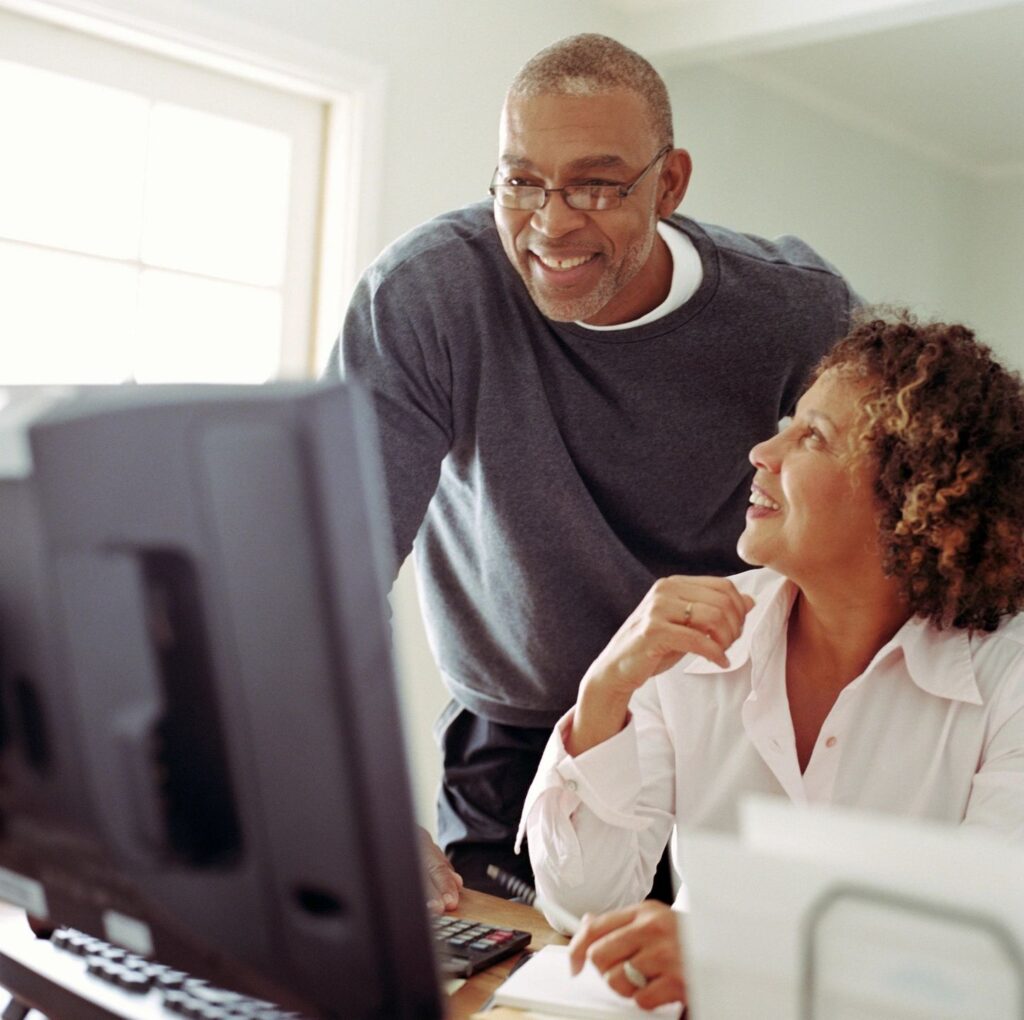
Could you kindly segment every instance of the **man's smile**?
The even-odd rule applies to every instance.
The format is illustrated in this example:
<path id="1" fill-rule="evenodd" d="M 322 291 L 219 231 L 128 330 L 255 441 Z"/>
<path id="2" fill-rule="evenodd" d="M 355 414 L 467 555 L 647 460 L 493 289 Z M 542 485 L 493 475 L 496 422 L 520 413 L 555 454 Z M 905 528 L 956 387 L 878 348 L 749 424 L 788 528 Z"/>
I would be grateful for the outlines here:
<path id="1" fill-rule="evenodd" d="M 533 251 L 530 252 L 546 267 L 553 270 L 570 270 L 587 263 L 597 256 L 597 253 L 592 253 L 572 256 L 566 255 L 561 256 Z"/>

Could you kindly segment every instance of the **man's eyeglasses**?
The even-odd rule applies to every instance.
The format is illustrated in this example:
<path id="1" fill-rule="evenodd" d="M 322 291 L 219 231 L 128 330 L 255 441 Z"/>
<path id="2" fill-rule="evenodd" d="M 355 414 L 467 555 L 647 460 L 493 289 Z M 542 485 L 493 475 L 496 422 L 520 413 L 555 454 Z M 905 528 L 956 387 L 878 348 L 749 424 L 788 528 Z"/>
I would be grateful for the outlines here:
<path id="1" fill-rule="evenodd" d="M 631 194 L 660 159 L 672 149 L 672 145 L 665 145 L 630 185 L 571 185 L 558 188 L 546 188 L 536 185 L 497 184 L 492 182 L 489 191 L 501 207 L 523 211 L 535 211 L 543 208 L 552 194 L 561 192 L 565 201 L 571 208 L 584 211 L 600 211 L 616 209 Z M 494 177 L 499 173 L 496 167 Z"/>

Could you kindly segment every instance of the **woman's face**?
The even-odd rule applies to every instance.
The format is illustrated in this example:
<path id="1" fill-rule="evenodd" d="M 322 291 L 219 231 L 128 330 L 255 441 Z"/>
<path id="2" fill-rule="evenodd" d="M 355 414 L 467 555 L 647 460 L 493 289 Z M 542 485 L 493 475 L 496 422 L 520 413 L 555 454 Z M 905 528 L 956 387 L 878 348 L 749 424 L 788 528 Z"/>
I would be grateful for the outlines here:
<path id="1" fill-rule="evenodd" d="M 868 459 L 857 451 L 855 442 L 859 413 L 857 402 L 866 384 L 831 370 L 822 375 L 800 399 L 794 416 L 777 435 L 753 447 L 749 456 L 756 469 L 745 527 L 738 544 L 739 555 L 750 564 L 769 566 L 803 586 L 818 581 L 833 585 L 837 579 L 853 579 L 866 568 L 876 577 L 881 571 L 877 513 L 873 492 L 875 469 Z"/>

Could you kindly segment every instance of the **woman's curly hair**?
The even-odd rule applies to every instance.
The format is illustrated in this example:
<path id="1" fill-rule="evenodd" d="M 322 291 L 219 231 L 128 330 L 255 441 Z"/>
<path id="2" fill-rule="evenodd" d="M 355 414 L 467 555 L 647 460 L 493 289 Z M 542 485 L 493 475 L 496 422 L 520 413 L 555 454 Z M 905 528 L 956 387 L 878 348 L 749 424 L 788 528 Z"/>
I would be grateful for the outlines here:
<path id="1" fill-rule="evenodd" d="M 900 579 L 912 613 L 939 626 L 990 631 L 1024 606 L 1024 386 L 1018 374 L 1001 366 L 966 326 L 935 322 L 920 324 L 909 312 L 883 313 L 868 311 L 816 368 L 815 376 L 832 369 L 851 374 L 867 384 L 859 439 L 878 468 L 875 493 L 880 510 L 880 536 L 885 574 Z"/>

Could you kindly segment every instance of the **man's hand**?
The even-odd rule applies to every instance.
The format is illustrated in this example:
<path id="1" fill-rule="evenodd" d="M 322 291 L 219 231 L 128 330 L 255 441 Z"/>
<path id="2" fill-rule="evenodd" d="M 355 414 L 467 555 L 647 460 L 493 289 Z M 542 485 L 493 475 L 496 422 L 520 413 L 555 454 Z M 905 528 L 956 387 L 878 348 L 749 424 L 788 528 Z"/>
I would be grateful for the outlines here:
<path id="1" fill-rule="evenodd" d="M 586 915 L 579 930 L 568 946 L 573 975 L 579 972 L 588 958 L 592 961 L 612 989 L 621 995 L 633 998 L 641 1008 L 650 1009 L 669 1002 L 686 1002 L 686 987 L 683 972 L 683 958 L 678 925 L 678 914 L 664 904 L 656 901 L 646 901 L 635 906 L 599 915 Z"/>
<path id="2" fill-rule="evenodd" d="M 430 913 L 441 914 L 448 910 L 453 910 L 458 904 L 460 891 L 463 885 L 462 877 L 456 872 L 442 851 L 434 842 L 426 829 L 419 827 L 420 851 L 425 877 L 425 887 L 428 895 L 427 906 Z"/>

